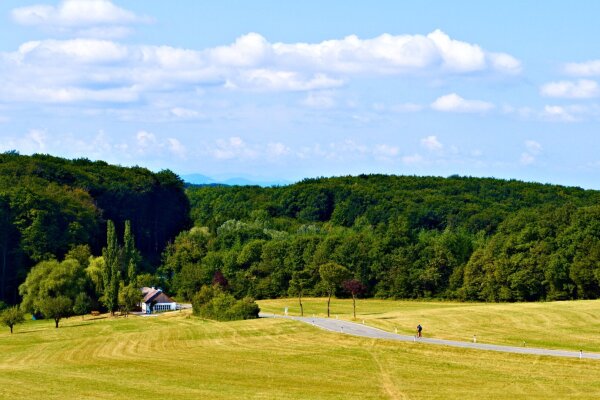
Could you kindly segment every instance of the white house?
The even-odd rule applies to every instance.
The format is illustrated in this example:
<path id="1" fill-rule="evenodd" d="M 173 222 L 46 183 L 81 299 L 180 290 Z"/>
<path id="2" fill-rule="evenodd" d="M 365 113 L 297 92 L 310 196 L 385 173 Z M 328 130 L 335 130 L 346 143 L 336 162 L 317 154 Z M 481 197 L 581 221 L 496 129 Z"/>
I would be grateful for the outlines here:
<path id="1" fill-rule="evenodd" d="M 169 311 L 173 311 L 177 310 L 177 303 L 158 288 L 143 287 L 141 290 L 144 297 L 141 304 L 141 308 L 144 313 L 149 314 L 160 312 Z"/>

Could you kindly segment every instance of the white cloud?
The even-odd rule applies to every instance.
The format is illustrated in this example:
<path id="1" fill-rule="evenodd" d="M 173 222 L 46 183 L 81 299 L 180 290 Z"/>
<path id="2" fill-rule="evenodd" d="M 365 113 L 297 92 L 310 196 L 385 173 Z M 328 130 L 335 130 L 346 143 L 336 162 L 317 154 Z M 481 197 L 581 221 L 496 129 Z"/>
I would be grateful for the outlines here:
<path id="1" fill-rule="evenodd" d="M 580 63 L 569 63 L 565 65 L 564 69 L 567 74 L 578 76 L 600 76 L 600 60 L 593 60 L 589 61 Z"/>
<path id="2" fill-rule="evenodd" d="M 438 97 L 430 106 L 435 110 L 445 112 L 461 112 L 465 113 L 478 112 L 483 112 L 491 110 L 495 106 L 491 103 L 479 100 L 467 100 L 454 93 Z"/>
<path id="3" fill-rule="evenodd" d="M 79 33 L 77 29 L 82 28 L 90 34 L 103 35 L 109 33 L 111 37 L 119 36 L 130 32 L 123 31 L 125 25 L 150 21 L 148 17 L 138 16 L 132 12 L 119 7 L 108 0 L 63 0 L 58 6 L 42 5 L 41 4 L 17 8 L 13 9 L 11 14 L 14 21 L 20 24 L 28 26 L 38 26 L 64 32 Z M 111 27 L 121 32 L 116 32 L 110 29 L 106 30 Z"/>
<path id="4" fill-rule="evenodd" d="M 252 32 L 238 38 L 233 44 L 226 46 L 221 46 L 207 50 L 207 54 L 213 64 L 222 65 L 227 65 L 237 67 L 247 67 L 252 68 L 267 64 L 273 55 L 273 50 L 271 45 L 264 37 L 256 33 Z"/>
<path id="5" fill-rule="evenodd" d="M 429 136 L 422 139 L 421 140 L 421 145 L 430 151 L 439 151 L 443 149 L 443 144 L 438 140 L 436 136 Z"/>
<path id="6" fill-rule="evenodd" d="M 399 147 L 385 144 L 379 144 L 375 146 L 374 145 L 373 152 L 376 157 L 385 158 L 392 158 L 398 156 L 398 155 L 400 151 Z"/>
<path id="7" fill-rule="evenodd" d="M 328 40 L 317 44 L 299 43 L 290 44 L 276 43 L 272 45 L 274 55 L 291 65 L 301 64 L 324 71 L 347 74 L 364 73 L 396 74 L 424 70 L 457 73 L 466 73 L 489 70 L 504 73 L 514 73 L 520 66 L 520 62 L 508 54 L 487 52 L 477 45 L 453 39 L 439 29 L 427 35 L 396 35 L 384 34 L 372 39 L 361 39 L 353 34 L 340 40 Z"/>
<path id="8" fill-rule="evenodd" d="M 170 109 L 170 113 L 174 116 L 183 119 L 191 119 L 200 117 L 202 115 L 197 111 L 180 107 L 177 107 Z"/>
<path id="9" fill-rule="evenodd" d="M 196 93 L 199 87 L 226 87 L 233 90 L 268 91 L 301 91 L 314 92 L 306 97 L 305 106 L 328 107 L 333 99 L 326 90 L 340 87 L 355 77 L 372 77 L 408 74 L 465 74 L 485 72 L 507 74 L 513 73 L 519 63 L 510 56 L 488 52 L 477 45 L 452 39 L 439 30 L 426 35 L 383 35 L 370 39 L 361 39 L 355 36 L 315 43 L 271 43 L 257 33 L 242 35 L 233 44 L 198 50 L 167 46 L 131 45 L 93 37 L 119 37 L 130 29 L 124 25 L 145 20 L 105 0 L 67 0 L 56 6 L 34 6 L 15 9 L 12 16 L 22 24 L 74 27 L 86 33 L 76 39 L 60 40 L 40 40 L 23 43 L 16 51 L 0 53 L 0 88 L 0 102 L 134 102 L 151 95 L 164 97 L 164 93 Z M 406 104 L 396 106 L 396 112 L 413 112 L 422 109 L 420 105 Z M 486 102 L 475 103 L 467 107 L 486 108 Z"/>
<path id="10" fill-rule="evenodd" d="M 137 141 L 138 145 L 142 148 L 147 148 L 151 146 L 157 145 L 157 141 L 156 136 L 152 133 L 142 130 L 137 133 L 136 136 Z"/>
<path id="11" fill-rule="evenodd" d="M 538 142 L 533 140 L 529 140 L 525 141 L 525 146 L 530 153 L 536 155 L 540 153 L 542 149 L 542 145 Z"/>
<path id="12" fill-rule="evenodd" d="M 175 155 L 180 157 L 181 158 L 186 158 L 187 152 L 186 148 L 183 145 L 178 139 L 174 138 L 167 138 L 167 143 L 169 151 Z"/>
<path id="13" fill-rule="evenodd" d="M 282 143 L 278 142 L 276 143 L 269 143 L 267 146 L 267 154 L 271 157 L 277 158 L 280 157 L 287 155 L 290 153 L 290 148 Z"/>
<path id="14" fill-rule="evenodd" d="M 570 112 L 567 108 L 560 106 L 554 106 L 546 105 L 542 114 L 543 118 L 551 120 L 567 122 L 572 122 L 577 120 L 574 114 Z"/>
<path id="15" fill-rule="evenodd" d="M 259 152 L 250 146 L 242 139 L 236 136 L 237 137 L 231 137 L 225 140 L 223 139 L 216 140 L 216 146 L 209 149 L 209 151 L 213 157 L 219 160 L 226 160 L 235 158 L 242 159 L 253 159 L 259 156 Z"/>
<path id="16" fill-rule="evenodd" d="M 537 157 L 542 151 L 542 146 L 539 142 L 532 140 L 525 140 L 524 144 L 527 151 L 522 153 L 519 161 L 523 165 L 531 165 L 535 163 Z"/>
<path id="17" fill-rule="evenodd" d="M 344 84 L 342 80 L 331 78 L 324 74 L 307 75 L 292 71 L 287 71 L 263 69 L 254 69 L 241 72 L 227 79 L 227 87 L 233 89 L 247 89 L 269 91 L 305 91 L 338 87 Z"/>
<path id="18" fill-rule="evenodd" d="M 36 150 L 42 152 L 46 150 L 47 135 L 45 131 L 36 129 L 31 129 L 26 136 L 26 140 L 30 142 Z"/>
<path id="19" fill-rule="evenodd" d="M 515 74 L 520 73 L 522 68 L 520 61 L 508 54 L 504 53 L 490 53 L 488 56 L 494 69 L 502 71 L 506 73 L 510 73 Z"/>
<path id="20" fill-rule="evenodd" d="M 55 40 L 35 41 L 27 42 L 20 46 L 17 55 L 20 62 L 28 64 L 32 64 L 40 62 L 46 62 L 54 60 L 58 64 L 70 63 L 87 64 L 97 64 L 113 63 L 125 60 L 128 55 L 128 51 L 127 47 L 107 40 L 81 39 L 74 39 L 72 40 Z"/>
<path id="21" fill-rule="evenodd" d="M 582 79 L 575 82 L 571 81 L 567 81 L 551 82 L 543 85 L 540 90 L 541 94 L 548 97 L 567 98 L 590 98 L 600 96 L 600 88 L 596 81 Z"/>

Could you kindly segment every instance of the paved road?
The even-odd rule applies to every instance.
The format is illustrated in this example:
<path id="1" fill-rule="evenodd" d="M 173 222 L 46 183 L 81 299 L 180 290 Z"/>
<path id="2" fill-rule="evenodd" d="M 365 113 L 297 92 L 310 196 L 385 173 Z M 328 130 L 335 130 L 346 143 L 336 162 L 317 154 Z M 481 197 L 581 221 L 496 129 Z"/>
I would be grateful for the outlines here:
<path id="1" fill-rule="evenodd" d="M 595 359 L 600 360 L 600 354 L 575 351 L 559 350 L 553 350 L 536 348 L 497 345 L 428 338 L 416 338 L 412 336 L 396 334 L 357 323 L 329 318 L 309 317 L 282 316 L 264 313 L 260 313 L 260 317 L 281 318 L 285 318 L 307 323 L 326 330 L 357 336 L 382 339 L 423 343 L 473 349 L 526 354 L 576 358 Z"/>

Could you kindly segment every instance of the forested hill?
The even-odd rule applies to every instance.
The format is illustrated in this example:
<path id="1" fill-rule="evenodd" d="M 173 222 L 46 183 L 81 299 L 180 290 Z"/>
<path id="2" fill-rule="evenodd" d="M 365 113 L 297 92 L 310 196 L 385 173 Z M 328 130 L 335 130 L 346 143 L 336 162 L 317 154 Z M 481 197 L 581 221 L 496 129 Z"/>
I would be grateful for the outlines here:
<path id="1" fill-rule="evenodd" d="M 94 254 L 98 255 L 106 244 L 106 220 L 114 220 L 117 230 L 123 232 L 124 220 L 130 220 L 138 248 L 144 257 L 146 269 L 153 271 L 160 261 L 160 256 L 167 242 L 172 239 L 183 229 L 189 228 L 189 204 L 183 188 L 183 182 L 169 170 L 155 173 L 140 167 L 128 168 L 111 165 L 101 161 L 92 162 L 86 159 L 68 160 L 46 155 L 23 156 L 13 152 L 0 154 L 0 300 L 15 302 L 18 285 L 24 281 L 27 271 L 36 262 L 51 258 L 61 259 L 74 245 L 89 244 Z"/>
<path id="2" fill-rule="evenodd" d="M 543 206 L 561 206 L 569 203 L 575 206 L 584 206 L 600 204 L 600 192 L 571 187 L 485 178 L 455 177 L 451 178 L 378 175 L 361 175 L 357 177 L 347 177 L 308 179 L 294 185 L 272 188 L 225 186 L 192 188 L 188 190 L 192 206 L 192 217 L 196 222 L 214 229 L 229 219 L 248 219 L 254 210 L 266 210 L 270 216 L 288 218 L 299 224 L 318 222 L 329 222 L 335 226 L 352 227 L 359 219 L 372 225 L 387 224 L 401 216 L 415 229 L 443 229 L 447 227 L 463 227 L 472 232 L 484 231 L 492 233 L 500 222 L 508 215 L 522 209 Z"/>
<path id="3" fill-rule="evenodd" d="M 319 266 L 331 260 L 349 269 L 351 276 L 366 285 L 368 295 L 404 298 L 432 297 L 495 301 L 594 298 L 600 296 L 600 192 L 577 188 L 491 179 L 459 177 L 442 178 L 404 176 L 362 175 L 357 177 L 309 179 L 286 187 L 205 187 L 188 189 L 195 229 L 182 233 L 164 255 L 163 276 L 167 278 L 166 286 L 183 297 L 189 297 L 203 284 L 209 283 L 217 271 L 223 273 L 233 291 L 261 298 L 288 295 L 292 276 L 302 277 L 306 294 L 323 294 L 318 271 Z"/>

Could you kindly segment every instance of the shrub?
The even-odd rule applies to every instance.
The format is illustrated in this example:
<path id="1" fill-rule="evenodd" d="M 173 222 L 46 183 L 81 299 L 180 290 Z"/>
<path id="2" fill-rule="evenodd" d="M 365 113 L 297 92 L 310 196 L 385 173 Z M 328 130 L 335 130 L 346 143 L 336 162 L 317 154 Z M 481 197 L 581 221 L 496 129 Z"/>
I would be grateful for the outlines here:
<path id="1" fill-rule="evenodd" d="M 223 291 L 218 285 L 213 286 L 203 286 L 199 292 L 194 297 L 192 301 L 193 310 L 194 314 L 203 318 L 211 319 L 221 321 L 227 321 L 249 319 L 258 318 L 258 314 L 260 310 L 258 306 L 252 298 L 247 297 L 243 299 L 239 300 L 229 293 Z"/>

